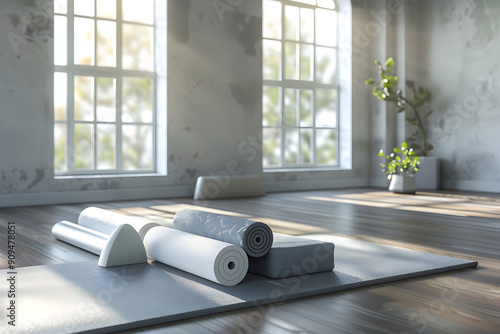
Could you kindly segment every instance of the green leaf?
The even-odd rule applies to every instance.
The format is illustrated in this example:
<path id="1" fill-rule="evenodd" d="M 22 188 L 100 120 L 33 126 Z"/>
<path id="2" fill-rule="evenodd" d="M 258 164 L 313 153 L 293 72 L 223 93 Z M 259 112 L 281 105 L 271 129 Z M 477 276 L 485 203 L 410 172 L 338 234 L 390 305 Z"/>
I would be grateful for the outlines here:
<path id="1" fill-rule="evenodd" d="M 384 154 L 383 150 L 380 150 L 378 154 L 378 156 L 383 157 L 384 155 Z"/>
<path id="2" fill-rule="evenodd" d="M 394 66 L 395 63 L 392 57 L 390 57 L 386 60 L 385 65 L 386 67 L 390 67 Z"/>
<path id="3" fill-rule="evenodd" d="M 393 149 L 394 153 L 400 153 L 401 152 L 399 148 L 395 148 Z"/>
<path id="4" fill-rule="evenodd" d="M 378 60 L 373 61 L 376 63 L 374 64 L 381 65 L 380 61 Z"/>
<path id="5" fill-rule="evenodd" d="M 402 142 L 401 145 L 401 149 L 406 150 L 407 150 L 408 146 L 407 142 Z"/>
<path id="6" fill-rule="evenodd" d="M 366 80 L 365 79 L 365 84 L 367 85 L 371 85 L 375 83 L 374 79 L 370 78 Z"/>

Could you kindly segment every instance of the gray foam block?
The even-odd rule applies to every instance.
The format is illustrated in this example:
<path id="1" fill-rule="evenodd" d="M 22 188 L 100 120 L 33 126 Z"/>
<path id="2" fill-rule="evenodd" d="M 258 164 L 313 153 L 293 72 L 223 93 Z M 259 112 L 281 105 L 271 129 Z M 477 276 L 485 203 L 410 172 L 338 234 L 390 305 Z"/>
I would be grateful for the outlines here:
<path id="1" fill-rule="evenodd" d="M 18 268 L 16 272 L 17 280 L 15 305 L 17 314 L 16 333 L 52 333 L 81 332 L 106 333 L 211 314 L 248 307 L 365 286 L 408 278 L 477 266 L 477 262 L 468 260 L 330 236 L 324 236 L 322 240 L 332 242 L 336 245 L 336 267 L 334 271 L 275 280 L 249 273 L 239 285 L 226 287 L 159 263 L 130 265 L 121 267 L 102 268 L 97 265 L 97 261 Z M 1 298 L 0 303 L 0 318 L 7 319 L 8 298 Z M 0 324 L 0 332 L 7 332 L 12 328 L 3 320 Z M 0 284 L 0 296 L 7 296 L 7 284 Z M 0 277 L 9 277 L 8 270 L 0 270 Z"/>
<path id="2" fill-rule="evenodd" d="M 265 196 L 265 192 L 260 175 L 239 175 L 225 176 L 213 175 L 211 176 L 201 176 L 197 178 L 194 195 L 194 200 L 211 200 L 229 198 L 235 198 L 252 197 Z"/>
<path id="3" fill-rule="evenodd" d="M 316 273 L 330 271 L 334 268 L 334 244 L 330 242 L 326 242 L 307 238 L 291 236 L 282 234 L 274 233 L 274 238 L 272 246 L 269 252 L 265 255 L 259 258 L 249 257 L 249 271 L 253 273 L 275 279 Z"/>

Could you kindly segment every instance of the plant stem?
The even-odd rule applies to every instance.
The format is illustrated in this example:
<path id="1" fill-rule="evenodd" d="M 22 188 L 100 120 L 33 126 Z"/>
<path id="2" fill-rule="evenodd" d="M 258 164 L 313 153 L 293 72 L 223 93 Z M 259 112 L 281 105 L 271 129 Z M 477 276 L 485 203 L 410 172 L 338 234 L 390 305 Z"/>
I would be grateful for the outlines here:
<path id="1" fill-rule="evenodd" d="M 403 99 L 413 110 L 418 123 L 418 126 L 422 134 L 421 151 L 421 155 L 425 156 L 427 155 L 426 148 L 427 144 L 426 140 L 427 136 L 424 125 L 415 105 L 410 101 L 404 97 L 402 96 L 401 95 L 401 99 Z"/>

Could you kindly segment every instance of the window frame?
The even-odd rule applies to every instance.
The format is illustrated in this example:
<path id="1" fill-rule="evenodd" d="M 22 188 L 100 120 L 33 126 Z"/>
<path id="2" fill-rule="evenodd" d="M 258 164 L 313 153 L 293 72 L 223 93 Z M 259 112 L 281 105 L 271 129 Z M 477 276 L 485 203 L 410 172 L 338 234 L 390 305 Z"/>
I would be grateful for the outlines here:
<path id="1" fill-rule="evenodd" d="M 167 174 L 166 155 L 166 38 L 166 25 L 159 20 L 166 20 L 166 0 L 153 0 L 153 12 L 154 23 L 150 24 L 124 20 L 122 16 L 121 0 L 116 0 L 116 15 L 114 19 L 99 17 L 97 13 L 97 4 L 98 0 L 94 0 L 94 16 L 82 16 L 74 13 L 74 0 L 68 0 L 66 14 L 54 13 L 54 17 L 59 16 L 66 17 L 67 30 L 66 35 L 66 65 L 56 65 L 54 60 L 54 74 L 63 72 L 66 76 L 66 115 L 64 120 L 58 120 L 54 117 L 54 131 L 57 124 L 66 124 L 65 165 L 65 171 L 56 171 L 54 151 L 54 178 L 115 177 L 163 175 Z M 122 68 L 122 35 L 123 23 L 152 27 L 153 33 L 151 49 L 152 55 L 153 67 L 150 71 L 142 70 L 130 70 Z M 122 125 L 146 125 L 152 127 L 152 155 L 151 168 L 137 169 L 124 169 L 123 164 L 122 146 L 123 140 Z M 123 78 L 149 79 L 151 83 L 150 91 L 152 118 L 150 122 L 122 122 L 122 82 Z M 74 20 L 80 17 L 93 20 L 94 28 L 93 44 L 94 48 L 94 60 L 93 65 L 85 65 L 75 64 L 74 55 L 75 46 L 74 32 Z M 74 120 L 74 83 L 77 76 L 93 77 L 93 121 Z M 116 26 L 115 45 L 115 66 L 101 66 L 97 65 L 98 21 L 114 22 Z M 92 165 L 90 169 L 75 169 L 74 128 L 76 124 L 87 124 L 92 125 L 93 144 L 91 149 Z M 97 124 L 110 124 L 115 126 L 114 155 L 115 168 L 103 169 L 98 169 L 97 134 Z M 111 122 L 97 120 L 97 78 L 110 78 L 115 79 L 114 95 L 115 120 Z M 56 144 L 54 135 L 54 150 Z M 55 85 L 53 89 L 55 95 Z"/>
<path id="2" fill-rule="evenodd" d="M 279 71 L 277 80 L 263 78 L 263 92 L 265 87 L 279 87 L 279 93 L 279 125 L 264 125 L 264 119 L 262 125 L 262 129 L 277 129 L 279 133 L 280 147 L 279 165 L 265 166 L 263 160 L 263 170 L 267 172 L 325 170 L 338 169 L 342 167 L 341 137 L 343 133 L 340 125 L 344 123 L 341 118 L 343 114 L 340 110 L 341 102 L 341 90 L 339 70 L 340 36 L 339 9 L 336 1 L 331 0 L 335 8 L 330 9 L 314 4 L 308 4 L 300 1 L 286 0 L 271 0 L 281 3 L 281 35 L 279 39 L 262 36 L 262 41 L 278 41 L 280 45 Z M 307 8 L 313 10 L 313 21 L 314 37 L 313 42 L 303 42 L 300 37 L 296 40 L 287 39 L 285 35 L 286 27 L 285 10 L 286 6 L 293 6 L 299 8 Z M 300 90 L 310 91 L 312 95 L 311 106 L 311 126 L 303 126 L 297 118 L 296 125 L 290 126 L 286 124 L 285 89 L 294 89 L 296 93 L 297 117 L 300 117 Z M 316 43 L 316 9 L 325 9 L 337 12 L 335 47 Z M 317 89 L 325 89 L 334 90 L 336 95 L 335 106 L 335 126 L 316 126 L 316 114 L 317 110 L 316 99 L 316 93 Z M 316 137 L 316 131 L 322 129 L 335 130 L 336 138 L 334 150 L 336 154 L 334 164 L 318 164 L 317 160 Z M 334 84 L 323 83 L 317 80 L 317 59 L 316 51 L 319 46 L 335 50 L 335 80 Z M 314 64 L 311 70 L 312 80 L 301 80 L 301 59 L 300 50 L 300 45 L 310 45 L 312 49 Z M 298 130 L 297 163 L 287 163 L 285 158 L 286 138 L 285 133 L 287 129 Z M 285 72 L 286 60 L 285 43 L 296 43 L 296 71 L 299 79 L 288 79 Z M 312 153 L 310 163 L 301 163 L 301 145 L 302 137 L 300 133 L 302 129 L 311 130 L 312 136 L 310 140 Z M 263 2 L 263 15 L 266 0 Z M 266 140 L 263 135 L 262 141 Z"/>

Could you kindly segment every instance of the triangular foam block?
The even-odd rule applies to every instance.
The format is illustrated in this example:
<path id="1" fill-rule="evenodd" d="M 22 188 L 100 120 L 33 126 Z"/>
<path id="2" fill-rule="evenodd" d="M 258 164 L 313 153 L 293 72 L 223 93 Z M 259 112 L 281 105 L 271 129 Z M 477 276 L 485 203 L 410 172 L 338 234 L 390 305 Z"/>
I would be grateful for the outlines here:
<path id="1" fill-rule="evenodd" d="M 126 265 L 141 263 L 147 263 L 147 257 L 144 245 L 141 238 L 134 228 L 127 224 L 123 224 L 118 226 L 109 237 L 104 247 L 101 252 L 98 265 L 102 267 L 108 267 Z"/>

